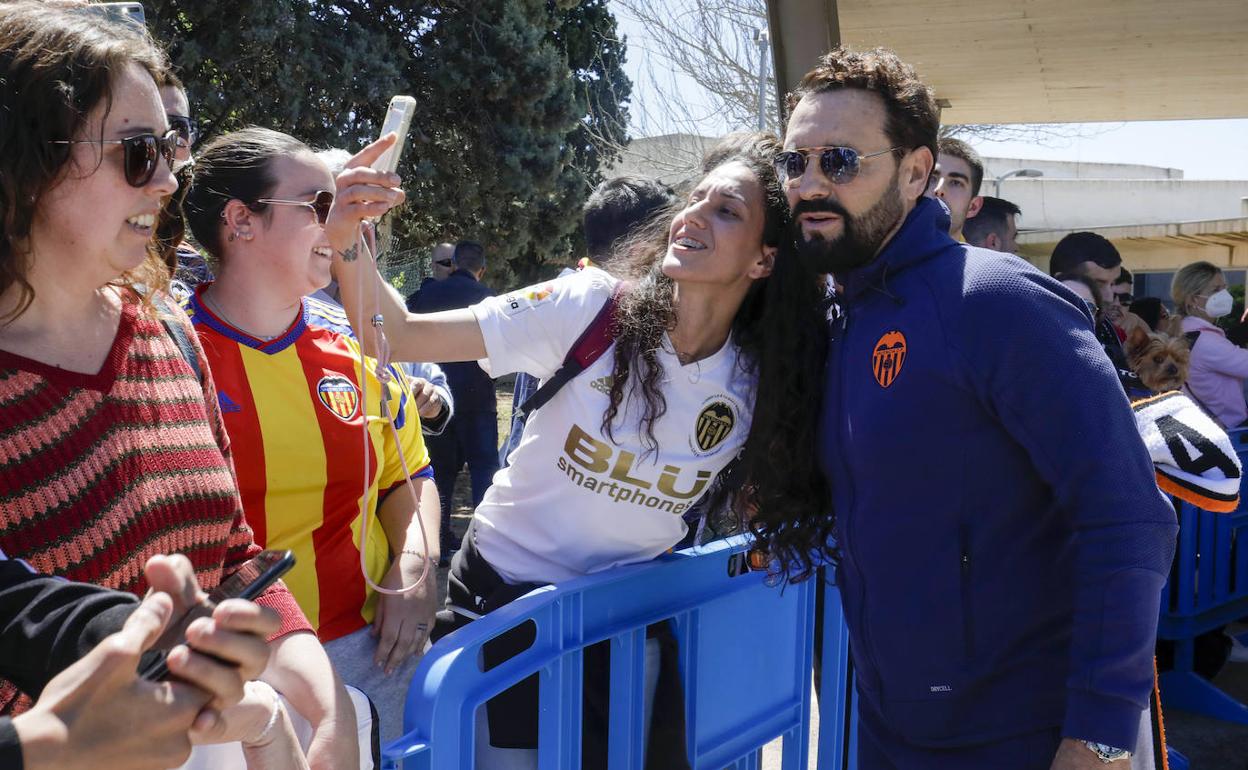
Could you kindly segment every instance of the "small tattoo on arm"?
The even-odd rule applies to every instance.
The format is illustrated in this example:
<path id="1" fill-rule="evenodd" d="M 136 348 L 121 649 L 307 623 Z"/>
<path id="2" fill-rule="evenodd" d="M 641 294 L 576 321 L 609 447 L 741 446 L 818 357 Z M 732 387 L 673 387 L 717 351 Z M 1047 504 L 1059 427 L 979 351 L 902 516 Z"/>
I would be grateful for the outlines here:
<path id="1" fill-rule="evenodd" d="M 356 261 L 358 258 L 358 244 L 354 244 L 344 251 L 339 252 L 344 262 L 349 263 Z"/>

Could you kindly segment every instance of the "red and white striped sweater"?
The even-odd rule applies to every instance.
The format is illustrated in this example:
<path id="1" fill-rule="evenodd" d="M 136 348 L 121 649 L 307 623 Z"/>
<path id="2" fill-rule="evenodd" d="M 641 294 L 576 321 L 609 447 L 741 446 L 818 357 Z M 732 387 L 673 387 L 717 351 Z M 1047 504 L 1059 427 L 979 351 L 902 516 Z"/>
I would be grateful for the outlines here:
<path id="1" fill-rule="evenodd" d="M 129 296 L 124 303 L 118 332 L 105 364 L 95 376 L 73 373 L 0 350 L 0 549 L 12 557 L 26 559 L 37 571 L 143 595 L 147 588 L 141 568 L 154 554 L 181 553 L 190 558 L 202 587 L 208 591 L 260 550 L 243 515 L 226 435 L 208 365 L 185 316 L 176 313 L 171 321 L 183 325 L 199 357 L 205 380 L 201 384 L 154 312 Z M 279 583 L 259 600 L 282 615 L 281 634 L 312 629 L 287 589 Z M 11 685 L 0 689 L 0 710 L 10 711 L 15 704 Z"/>

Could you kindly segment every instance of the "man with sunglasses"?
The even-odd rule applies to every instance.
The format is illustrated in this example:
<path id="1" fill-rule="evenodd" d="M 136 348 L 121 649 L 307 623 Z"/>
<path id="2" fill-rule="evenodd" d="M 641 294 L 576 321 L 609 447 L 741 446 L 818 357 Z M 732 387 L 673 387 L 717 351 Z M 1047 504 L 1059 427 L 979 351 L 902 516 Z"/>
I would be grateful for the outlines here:
<path id="1" fill-rule="evenodd" d="M 1023 261 L 961 244 L 949 236 L 950 215 L 938 201 L 923 197 L 936 158 L 939 115 L 931 90 L 890 50 L 855 52 L 841 47 L 825 55 L 790 95 L 786 138 L 775 163 L 792 209 L 795 253 L 836 278 L 840 313 L 831 324 L 824 402 L 819 410 L 821 463 L 830 480 L 839 554 L 836 576 L 849 628 L 860 705 L 859 768 L 1001 768 L 1047 770 L 1127 766 L 1126 752 L 1148 742 L 1148 730 L 1140 731 L 1153 681 L 1152 656 L 1160 591 L 1173 554 L 1175 514 L 1156 488 L 1151 464 L 1113 369 L 1100 350 L 1081 300 Z M 1095 438 L 1079 432 L 1096 425 Z"/>
<path id="2" fill-rule="evenodd" d="M 214 276 L 208 262 L 201 253 L 184 240 L 185 227 L 180 208 L 190 181 L 190 166 L 193 162 L 192 147 L 198 136 L 198 127 L 191 115 L 188 94 L 181 80 L 170 70 L 164 70 L 157 79 L 158 90 L 170 129 L 176 133 L 173 166 L 180 188 L 165 204 L 157 237 L 165 248 L 173 250 L 168 257 L 175 272 L 175 279 L 170 291 L 180 300 L 189 294 L 196 286 L 213 280 Z"/>

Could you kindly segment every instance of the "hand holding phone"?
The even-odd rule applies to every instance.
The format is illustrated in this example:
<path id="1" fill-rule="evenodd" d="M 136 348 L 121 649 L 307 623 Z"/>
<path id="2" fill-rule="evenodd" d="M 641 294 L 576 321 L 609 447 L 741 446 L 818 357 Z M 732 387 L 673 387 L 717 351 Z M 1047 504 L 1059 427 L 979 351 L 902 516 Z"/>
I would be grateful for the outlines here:
<path id="1" fill-rule="evenodd" d="M 217 605 L 228 599 L 237 598 L 252 600 L 259 596 L 265 589 L 293 567 L 295 560 L 293 553 L 287 550 L 269 550 L 263 552 L 245 564 L 213 590 L 206 599 L 188 609 L 182 616 L 171 622 L 164 632 L 151 648 L 155 654 L 149 653 L 139 671 L 141 677 L 153 681 L 163 680 L 168 677 L 167 654 L 175 646 L 185 643 L 187 627 L 198 618 L 211 616 Z"/>
<path id="2" fill-rule="evenodd" d="M 412 96 L 396 95 L 391 100 L 381 131 L 379 138 L 393 132 L 397 135 L 397 141 L 378 158 L 371 166 L 376 170 L 392 173 L 396 171 L 406 140 L 415 111 L 416 101 Z"/>

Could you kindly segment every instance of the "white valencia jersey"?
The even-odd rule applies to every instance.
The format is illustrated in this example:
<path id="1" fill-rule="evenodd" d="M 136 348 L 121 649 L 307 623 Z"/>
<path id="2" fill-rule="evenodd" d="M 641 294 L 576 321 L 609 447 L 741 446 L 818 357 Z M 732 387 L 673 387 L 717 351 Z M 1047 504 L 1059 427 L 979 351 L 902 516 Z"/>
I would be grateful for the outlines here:
<path id="1" fill-rule="evenodd" d="M 614 345 L 530 417 L 508 467 L 499 470 L 474 517 L 477 547 L 489 563 L 509 582 L 557 582 L 620 565 L 651 560 L 681 540 L 687 529 L 681 515 L 709 489 L 714 478 L 741 449 L 749 432 L 755 381 L 738 364 L 738 349 L 731 338 L 718 352 L 701 361 L 681 366 L 666 337 L 659 353 L 667 411 L 653 426 L 659 452 L 647 452 L 640 425 L 641 397 L 626 397 L 610 439 L 602 431 L 614 366 Z M 589 268 L 550 282 L 486 300 L 471 308 L 481 328 L 488 357 L 479 363 L 493 377 L 523 370 L 545 381 L 559 368 L 568 352 L 611 296 L 616 280 L 601 270 Z"/>

